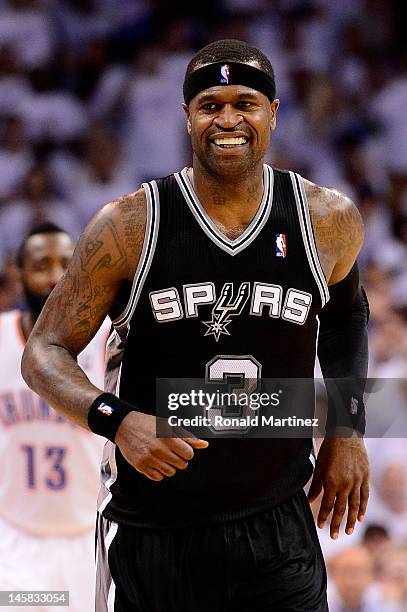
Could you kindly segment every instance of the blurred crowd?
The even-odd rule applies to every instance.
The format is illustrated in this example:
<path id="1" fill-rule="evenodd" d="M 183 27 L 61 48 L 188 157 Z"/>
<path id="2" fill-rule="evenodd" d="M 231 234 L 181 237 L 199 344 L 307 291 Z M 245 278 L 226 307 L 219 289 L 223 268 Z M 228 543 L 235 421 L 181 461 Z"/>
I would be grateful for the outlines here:
<path id="1" fill-rule="evenodd" d="M 358 262 L 371 307 L 370 330 L 370 376 L 405 379 L 407 371 L 407 49 L 401 0 L 206 0 L 202 3 L 172 0 L 0 0 L 0 312 L 22 303 L 13 259 L 17 246 L 32 225 L 45 220 L 54 221 L 77 237 L 99 207 L 125 193 L 137 190 L 142 181 L 172 173 L 191 163 L 191 155 L 181 103 L 182 80 L 187 63 L 196 49 L 218 38 L 241 38 L 261 48 L 273 61 L 281 106 L 268 161 L 277 167 L 294 169 L 315 182 L 338 189 L 356 201 L 365 222 L 366 240 Z M 402 439 L 368 440 L 372 468 L 372 499 L 365 523 L 352 535 L 332 544 L 322 531 L 321 540 L 329 567 L 331 612 L 354 610 L 362 612 L 407 610 L 407 446 Z M 407 405 L 407 392 L 404 385 L 398 398 L 402 411 Z"/>

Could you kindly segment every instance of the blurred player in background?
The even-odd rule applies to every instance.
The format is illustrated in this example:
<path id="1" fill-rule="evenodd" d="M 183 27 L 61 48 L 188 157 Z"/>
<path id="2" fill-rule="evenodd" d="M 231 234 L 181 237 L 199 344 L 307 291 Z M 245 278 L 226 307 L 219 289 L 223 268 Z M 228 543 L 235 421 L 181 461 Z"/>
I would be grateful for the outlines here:
<path id="1" fill-rule="evenodd" d="M 70 590 L 70 612 L 82 612 L 92 609 L 94 576 L 94 519 L 98 486 L 98 478 L 103 439 L 88 432 L 56 413 L 49 405 L 26 386 L 20 372 L 20 363 L 26 340 L 48 296 L 64 272 L 73 254 L 74 245 L 71 237 L 60 228 L 50 223 L 45 223 L 34 228 L 21 245 L 17 258 L 27 306 L 25 311 L 16 310 L 0 314 L 0 460 L 3 467 L 0 483 L 0 590 Z M 99 332 L 78 359 L 81 366 L 95 384 L 103 385 L 104 351 L 109 326 L 104 324 Z M 34 607 L 37 611 L 51 608 Z"/>

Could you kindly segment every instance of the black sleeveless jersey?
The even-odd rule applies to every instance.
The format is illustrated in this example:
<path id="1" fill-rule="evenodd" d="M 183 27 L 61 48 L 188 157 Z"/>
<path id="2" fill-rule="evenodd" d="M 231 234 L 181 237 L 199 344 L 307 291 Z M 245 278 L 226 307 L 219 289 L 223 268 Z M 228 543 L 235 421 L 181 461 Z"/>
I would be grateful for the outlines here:
<path id="1" fill-rule="evenodd" d="M 155 414 L 155 384 L 157 378 L 203 378 L 213 371 L 246 373 L 267 378 L 313 378 L 318 330 L 318 314 L 330 297 L 318 257 L 302 179 L 294 173 L 277 170 L 264 165 L 264 196 L 255 216 L 240 238 L 228 239 L 209 218 L 196 195 L 186 170 L 144 185 L 148 206 L 148 220 L 143 249 L 126 309 L 113 323 L 114 329 L 109 339 L 106 388 L 146 413 Z M 197 450 L 187 469 L 157 483 L 146 478 L 127 463 L 116 446 L 108 441 L 104 451 L 99 509 L 107 519 L 132 525 L 168 528 L 228 520 L 252 513 L 279 502 L 302 488 L 312 473 L 312 443 L 310 439 L 224 439 L 211 439 L 208 449 Z"/>

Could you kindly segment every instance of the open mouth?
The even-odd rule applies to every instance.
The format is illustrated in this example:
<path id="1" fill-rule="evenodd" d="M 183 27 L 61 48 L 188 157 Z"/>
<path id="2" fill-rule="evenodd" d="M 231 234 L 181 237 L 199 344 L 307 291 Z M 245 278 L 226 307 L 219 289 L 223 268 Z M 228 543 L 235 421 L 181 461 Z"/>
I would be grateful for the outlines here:
<path id="1" fill-rule="evenodd" d="M 214 144 L 222 148 L 232 148 L 244 145 L 248 142 L 248 138 L 246 137 L 223 137 L 219 138 L 216 138 L 213 140 Z"/>

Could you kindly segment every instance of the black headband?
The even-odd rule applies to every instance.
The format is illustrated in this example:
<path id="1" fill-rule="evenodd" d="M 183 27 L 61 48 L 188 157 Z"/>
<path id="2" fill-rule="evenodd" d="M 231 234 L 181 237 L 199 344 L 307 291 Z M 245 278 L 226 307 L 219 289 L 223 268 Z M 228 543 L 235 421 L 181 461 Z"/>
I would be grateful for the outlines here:
<path id="1" fill-rule="evenodd" d="M 275 83 L 273 78 L 261 70 L 248 64 L 232 62 L 220 62 L 206 65 L 194 71 L 184 80 L 183 89 L 184 101 L 188 105 L 192 98 L 202 91 L 208 88 L 221 85 L 245 85 L 263 93 L 272 102 L 275 98 Z"/>

